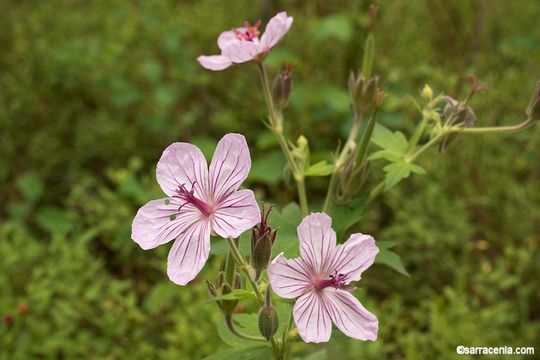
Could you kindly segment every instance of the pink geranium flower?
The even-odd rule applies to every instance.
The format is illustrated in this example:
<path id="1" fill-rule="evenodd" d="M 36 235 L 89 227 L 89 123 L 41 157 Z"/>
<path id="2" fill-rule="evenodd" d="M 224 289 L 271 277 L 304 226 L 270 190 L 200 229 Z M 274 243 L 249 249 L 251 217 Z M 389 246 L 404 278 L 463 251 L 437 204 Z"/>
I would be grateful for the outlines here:
<path id="1" fill-rule="evenodd" d="M 234 64 L 242 63 L 254 60 L 262 60 L 273 46 L 274 47 L 284 36 L 288 31 L 292 24 L 294 18 L 287 16 L 287 12 L 280 12 L 270 20 L 263 35 L 259 40 L 260 30 L 259 32 L 260 20 L 253 25 L 246 21 L 244 27 L 222 32 L 218 38 L 217 43 L 221 51 L 221 55 L 204 56 L 206 55 L 199 56 L 197 60 L 204 68 L 216 71 L 225 69 Z"/>
<path id="2" fill-rule="evenodd" d="M 239 134 L 227 134 L 219 141 L 209 168 L 201 150 L 192 144 L 180 142 L 174 143 L 165 149 L 157 165 L 157 181 L 168 198 L 151 201 L 139 209 L 132 224 L 132 239 L 145 250 L 154 248 L 175 239 L 168 257 L 167 273 L 170 279 L 177 284 L 185 285 L 199 273 L 209 256 L 211 232 L 225 238 L 235 238 L 258 223 L 260 218 L 260 212 L 252 190 L 237 190 L 249 173 L 251 162 L 249 151 L 245 138 Z"/>
<path id="3" fill-rule="evenodd" d="M 268 269 L 269 279 L 274 292 L 283 298 L 297 298 L 292 312 L 299 334 L 305 342 L 329 342 L 332 326 L 332 322 L 346 335 L 359 340 L 376 340 L 378 331 L 378 319 L 363 306 L 350 292 L 350 282 L 359 280 L 363 271 L 372 265 L 378 250 L 372 236 L 360 234 L 352 234 L 344 244 L 336 246 L 336 235 L 331 226 L 331 218 L 324 213 L 313 213 L 303 219 L 297 230 L 300 241 L 301 257 L 287 260 L 280 254 L 271 263 Z"/>

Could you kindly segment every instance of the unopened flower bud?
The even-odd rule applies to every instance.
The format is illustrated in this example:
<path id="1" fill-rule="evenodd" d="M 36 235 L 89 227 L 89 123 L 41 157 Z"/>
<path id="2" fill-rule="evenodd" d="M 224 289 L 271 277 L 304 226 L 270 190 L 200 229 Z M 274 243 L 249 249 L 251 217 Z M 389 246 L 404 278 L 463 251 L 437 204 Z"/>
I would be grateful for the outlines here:
<path id="1" fill-rule="evenodd" d="M 540 81 L 538 81 L 537 85 L 527 109 L 526 114 L 533 120 L 540 120 Z"/>
<path id="2" fill-rule="evenodd" d="M 265 307 L 260 310 L 259 317 L 259 329 L 261 334 L 268 340 L 275 334 L 278 328 L 279 324 L 279 320 L 277 312 L 275 308 L 271 307 Z"/>
<path id="3" fill-rule="evenodd" d="M 272 96 L 274 104 L 278 109 L 282 109 L 286 107 L 288 103 L 292 89 L 292 76 L 293 68 L 287 63 L 285 63 L 283 71 L 276 76 L 273 82 L 272 91 Z"/>
<path id="4" fill-rule="evenodd" d="M 24 315 L 28 313 L 28 306 L 25 304 L 20 304 L 18 307 L 18 311 L 20 315 Z"/>
<path id="5" fill-rule="evenodd" d="M 370 106 L 374 105 L 377 99 L 378 90 L 379 84 L 379 79 L 376 75 L 366 80 L 363 75 L 359 75 L 353 82 L 350 77 L 349 84 L 349 89 L 354 108 L 356 112 L 363 112 L 367 110 Z M 354 78 L 354 74 L 350 76 Z"/>
<path id="6" fill-rule="evenodd" d="M 261 309 L 259 313 L 259 329 L 261 334 L 268 340 L 275 334 L 279 326 L 279 317 L 276 310 L 271 303 L 271 288 L 267 287 L 265 305 Z"/>
<path id="7" fill-rule="evenodd" d="M 268 224 L 268 217 L 272 209 L 271 205 L 265 214 L 264 204 L 263 203 L 261 215 L 261 222 L 252 229 L 251 246 L 251 264 L 255 270 L 255 279 L 258 279 L 262 271 L 266 269 L 270 260 L 272 251 L 272 247 L 277 235 L 277 230 L 272 229 Z"/>
<path id="8" fill-rule="evenodd" d="M 425 84 L 423 89 L 422 90 L 421 95 L 423 100 L 428 103 L 432 101 L 433 97 L 433 91 L 431 87 L 427 84 Z"/>

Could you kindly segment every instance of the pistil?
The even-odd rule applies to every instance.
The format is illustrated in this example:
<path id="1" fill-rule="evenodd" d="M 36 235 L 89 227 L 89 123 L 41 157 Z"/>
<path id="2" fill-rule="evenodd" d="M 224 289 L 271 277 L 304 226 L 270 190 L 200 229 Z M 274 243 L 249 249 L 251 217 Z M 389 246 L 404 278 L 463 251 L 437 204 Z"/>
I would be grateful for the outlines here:
<path id="1" fill-rule="evenodd" d="M 234 30 L 236 36 L 239 40 L 246 41 L 250 41 L 252 42 L 257 39 L 260 34 L 260 32 L 258 29 L 259 25 L 260 27 L 261 22 L 259 19 L 252 27 L 249 22 L 250 21 L 245 21 L 244 26 L 244 28 L 240 30 Z"/>
<path id="2" fill-rule="evenodd" d="M 172 197 L 183 201 L 179 207 L 177 211 L 180 212 L 181 208 L 188 204 L 193 204 L 200 212 L 206 216 L 212 215 L 213 211 L 213 207 L 202 200 L 197 198 L 194 194 L 194 189 L 196 182 L 193 182 L 191 190 L 188 191 L 184 184 L 180 185 L 176 191 L 178 195 L 173 195 Z"/>
<path id="3" fill-rule="evenodd" d="M 347 276 L 346 274 L 338 274 L 337 272 L 333 272 L 335 273 L 328 276 L 330 277 L 326 278 L 320 278 L 315 280 L 314 282 L 315 290 L 320 291 L 327 287 L 333 287 L 337 289 L 344 289 L 348 286 L 345 283 Z"/>

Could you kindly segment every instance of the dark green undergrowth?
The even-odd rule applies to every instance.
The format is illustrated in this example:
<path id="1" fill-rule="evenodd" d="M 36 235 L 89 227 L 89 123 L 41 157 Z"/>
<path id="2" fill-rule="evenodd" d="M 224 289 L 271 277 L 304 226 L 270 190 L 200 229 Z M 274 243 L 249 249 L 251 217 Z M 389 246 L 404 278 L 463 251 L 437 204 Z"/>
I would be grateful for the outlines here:
<path id="1" fill-rule="evenodd" d="M 277 143 L 261 122 L 266 112 L 254 65 L 239 66 L 217 74 L 203 70 L 195 61 L 197 55 L 216 53 L 215 39 L 218 33 L 248 19 L 266 19 L 282 8 L 294 17 L 294 25 L 284 41 L 266 60 L 274 74 L 286 59 L 294 64 L 294 91 L 285 113 L 287 134 L 293 141 L 302 133 L 309 139 L 315 160 L 329 159 L 337 140 L 346 138 L 351 114 L 346 89 L 348 72 L 359 66 L 369 19 L 367 1 L 105 1 L 1 1 L 0 6 L 0 313 L 14 315 L 13 325 L 0 324 L 0 354 L 7 358 L 201 359 L 224 347 L 214 326 L 221 318 L 216 306 L 208 302 L 204 279 L 213 279 L 224 258 L 215 254 L 195 281 L 187 287 L 174 286 L 165 275 L 168 245 L 146 252 L 130 240 L 131 222 L 139 206 L 161 194 L 155 180 L 155 165 L 163 149 L 173 141 L 193 141 L 210 157 L 216 141 L 226 132 L 243 132 L 250 144 L 254 167 L 245 186 L 255 189 L 258 199 L 276 204 L 278 209 L 295 200 L 294 189 L 282 178 L 284 162 Z M 535 346 L 540 353 L 540 125 L 516 134 L 459 137 L 443 155 L 433 150 L 419 161 L 429 174 L 413 176 L 372 203 L 357 229 L 383 241 L 393 241 L 410 278 L 377 264 L 364 274 L 358 297 L 379 318 L 379 339 L 373 343 L 358 342 L 338 335 L 326 345 L 297 344 L 297 359 L 453 359 L 456 346 Z M 491 86 L 472 100 L 479 127 L 520 123 L 540 72 L 540 6 L 535 2 L 478 1 L 381 1 L 377 29 L 375 72 L 381 75 L 383 89 L 389 93 L 380 119 L 386 126 L 409 133 L 420 118 L 405 94 L 417 95 L 426 82 L 436 91 L 462 97 L 467 91 L 466 75 L 473 73 Z M 308 193 L 314 209 L 321 208 L 328 178 L 318 178 L 308 183 Z M 16 308 L 25 303 L 29 310 L 22 316 Z"/>

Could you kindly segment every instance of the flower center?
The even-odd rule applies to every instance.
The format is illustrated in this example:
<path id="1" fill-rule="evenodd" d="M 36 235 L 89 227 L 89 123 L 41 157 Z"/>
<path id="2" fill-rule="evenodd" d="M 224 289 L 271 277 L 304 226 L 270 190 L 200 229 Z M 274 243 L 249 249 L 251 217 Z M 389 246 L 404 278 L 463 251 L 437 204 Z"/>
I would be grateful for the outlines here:
<path id="1" fill-rule="evenodd" d="M 249 41 L 253 42 L 254 40 L 258 39 L 260 32 L 258 29 L 259 25 L 260 27 L 261 22 L 259 19 L 252 27 L 249 22 L 250 21 L 246 21 L 244 22 L 244 26 L 243 28 L 238 30 L 234 30 L 235 34 L 237 38 L 238 39 L 242 41 Z"/>
<path id="2" fill-rule="evenodd" d="M 327 287 L 333 287 L 337 289 L 343 289 L 347 288 L 346 282 L 347 278 L 346 274 L 337 273 L 335 270 L 334 274 L 329 275 L 329 278 L 325 279 L 316 279 L 314 282 L 315 290 L 320 291 Z"/>
<path id="3" fill-rule="evenodd" d="M 193 204 L 200 212 L 206 216 L 208 216 L 212 214 L 214 210 L 212 206 L 197 198 L 194 194 L 194 189 L 196 181 L 192 183 L 191 190 L 188 191 L 184 184 L 180 185 L 176 191 L 177 195 L 171 196 L 176 199 L 180 200 L 181 204 L 178 209 L 178 213 L 180 212 L 181 208 L 187 204 Z"/>

